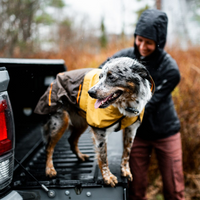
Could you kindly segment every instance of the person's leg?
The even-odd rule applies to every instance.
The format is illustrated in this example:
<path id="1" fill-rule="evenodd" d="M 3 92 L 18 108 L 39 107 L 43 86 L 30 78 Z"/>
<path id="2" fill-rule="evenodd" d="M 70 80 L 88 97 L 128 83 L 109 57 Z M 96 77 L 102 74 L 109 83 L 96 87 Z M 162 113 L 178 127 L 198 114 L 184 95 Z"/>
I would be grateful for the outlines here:
<path id="1" fill-rule="evenodd" d="M 158 140 L 155 143 L 155 150 L 157 157 L 162 177 L 163 183 L 163 191 L 165 199 L 166 200 L 183 200 L 184 198 L 184 180 L 182 164 L 182 151 L 181 138 L 180 133 L 178 133 L 174 135 L 164 139 Z"/>
<path id="2" fill-rule="evenodd" d="M 130 155 L 130 162 L 129 160 L 131 172 L 133 177 L 133 181 L 131 182 L 129 182 L 129 199 L 132 200 L 146 200 L 146 191 L 148 184 L 148 170 L 152 148 L 149 142 L 136 137 L 133 143 L 133 144 Z"/>

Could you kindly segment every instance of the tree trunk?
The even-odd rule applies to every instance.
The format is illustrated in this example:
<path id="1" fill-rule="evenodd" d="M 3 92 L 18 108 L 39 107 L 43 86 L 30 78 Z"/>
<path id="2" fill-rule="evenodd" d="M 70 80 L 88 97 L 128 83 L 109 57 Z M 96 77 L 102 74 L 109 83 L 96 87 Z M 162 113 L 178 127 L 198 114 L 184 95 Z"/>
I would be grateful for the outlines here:
<path id="1" fill-rule="evenodd" d="M 158 10 L 162 10 L 162 5 L 161 7 L 162 3 L 162 0 L 156 0 L 156 7 Z"/>

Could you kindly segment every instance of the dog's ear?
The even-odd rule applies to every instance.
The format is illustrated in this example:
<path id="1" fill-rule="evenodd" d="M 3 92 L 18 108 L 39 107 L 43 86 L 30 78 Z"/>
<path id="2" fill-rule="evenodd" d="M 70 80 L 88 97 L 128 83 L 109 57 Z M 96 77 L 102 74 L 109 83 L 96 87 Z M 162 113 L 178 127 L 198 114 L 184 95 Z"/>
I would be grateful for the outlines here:
<path id="1" fill-rule="evenodd" d="M 133 63 L 133 65 L 129 68 L 131 69 L 133 73 L 137 73 L 138 74 L 143 78 L 149 79 L 148 76 L 149 78 L 149 73 L 145 66 L 137 62 Z"/>
<path id="2" fill-rule="evenodd" d="M 155 89 L 155 84 L 152 77 L 151 76 L 149 72 L 144 65 L 141 64 L 136 61 L 130 68 L 131 69 L 133 73 L 137 73 L 138 74 L 143 78 L 147 79 L 150 83 L 151 87 L 151 92 L 154 93 Z"/>

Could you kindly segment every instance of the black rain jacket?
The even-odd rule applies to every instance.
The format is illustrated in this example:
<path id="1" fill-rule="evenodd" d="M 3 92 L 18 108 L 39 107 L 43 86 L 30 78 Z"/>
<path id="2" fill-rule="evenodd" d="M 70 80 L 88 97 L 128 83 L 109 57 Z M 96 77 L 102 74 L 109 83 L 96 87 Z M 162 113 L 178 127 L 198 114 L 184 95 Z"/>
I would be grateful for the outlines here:
<path id="1" fill-rule="evenodd" d="M 143 12 L 136 26 L 134 37 L 137 35 L 154 40 L 156 43 L 156 50 L 150 55 L 146 57 L 142 57 L 139 52 L 137 48 L 135 42 L 133 47 L 121 50 L 115 54 L 101 65 L 100 68 L 104 65 L 104 63 L 112 58 L 121 57 L 129 57 L 137 60 L 146 66 L 150 73 L 155 83 L 155 90 L 154 94 L 151 99 L 147 104 L 145 108 L 145 112 L 144 116 L 143 121 L 137 132 L 137 137 L 148 140 L 153 140 L 165 138 L 175 134 L 180 131 L 180 122 L 176 113 L 171 95 L 171 93 L 180 81 L 180 73 L 177 65 L 175 61 L 169 54 L 164 51 L 164 47 L 166 42 L 167 32 L 167 27 L 168 19 L 165 13 L 161 11 L 153 9 L 151 9 Z"/>

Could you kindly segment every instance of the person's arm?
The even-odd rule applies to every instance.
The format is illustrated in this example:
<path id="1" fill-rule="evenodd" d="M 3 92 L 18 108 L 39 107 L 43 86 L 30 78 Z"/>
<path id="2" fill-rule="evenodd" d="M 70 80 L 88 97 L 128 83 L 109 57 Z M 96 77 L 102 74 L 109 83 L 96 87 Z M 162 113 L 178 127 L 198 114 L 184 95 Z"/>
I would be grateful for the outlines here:
<path id="1" fill-rule="evenodd" d="M 157 105 L 171 93 L 178 84 L 180 81 L 180 73 L 178 69 L 178 67 L 170 67 L 170 69 L 165 71 L 164 69 L 164 73 L 161 73 L 162 81 L 156 87 L 156 89 L 151 99 L 150 100 L 147 104 L 145 108 L 146 115 L 147 114 L 149 114 L 155 111 L 157 107 Z M 176 66 L 176 63 L 175 64 Z"/>
<path id="2" fill-rule="evenodd" d="M 134 48 L 132 46 L 131 48 L 127 48 L 119 51 L 112 56 L 110 57 L 99 66 L 99 68 L 102 68 L 105 63 L 114 58 L 123 57 L 129 57 L 133 58 L 134 53 L 133 55 Z"/>

